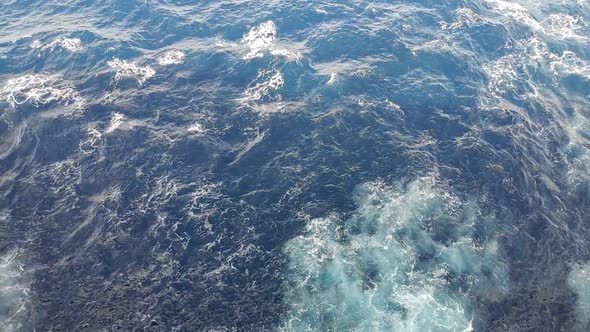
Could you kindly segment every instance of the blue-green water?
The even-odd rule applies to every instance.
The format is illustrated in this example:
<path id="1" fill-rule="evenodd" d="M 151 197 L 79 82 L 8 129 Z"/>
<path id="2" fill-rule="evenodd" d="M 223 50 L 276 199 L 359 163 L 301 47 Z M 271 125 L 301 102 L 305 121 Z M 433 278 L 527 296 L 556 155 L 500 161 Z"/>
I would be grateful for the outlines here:
<path id="1" fill-rule="evenodd" d="M 0 0 L 0 331 L 587 331 L 590 326 L 590 1 L 568 1 L 292 1 L 82 0 L 48 1 Z"/>

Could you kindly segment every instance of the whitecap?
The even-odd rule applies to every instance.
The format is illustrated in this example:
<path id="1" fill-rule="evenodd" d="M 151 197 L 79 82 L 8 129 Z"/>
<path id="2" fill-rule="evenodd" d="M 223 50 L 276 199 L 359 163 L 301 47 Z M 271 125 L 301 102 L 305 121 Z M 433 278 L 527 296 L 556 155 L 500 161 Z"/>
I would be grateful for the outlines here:
<path id="1" fill-rule="evenodd" d="M 327 85 L 332 85 L 336 82 L 337 78 L 337 74 L 335 72 L 331 72 L 330 75 L 330 77 L 326 84 Z"/>
<path id="2" fill-rule="evenodd" d="M 114 112 L 111 117 L 110 123 L 106 130 L 105 129 L 105 133 L 112 133 L 113 131 L 117 129 L 123 124 L 125 117 L 122 113 Z"/>
<path id="3" fill-rule="evenodd" d="M 293 52 L 285 48 L 277 47 L 276 42 L 278 31 L 274 21 L 267 21 L 253 28 L 243 36 L 241 42 L 247 48 L 247 52 L 243 57 L 244 60 L 249 60 L 255 58 L 262 58 L 267 52 L 272 55 L 285 57 L 297 61 L 301 60 L 302 56 L 301 52 Z"/>
<path id="4" fill-rule="evenodd" d="M 118 81 L 129 78 L 134 79 L 140 84 L 144 83 L 155 75 L 155 71 L 150 65 L 141 66 L 134 62 L 123 60 L 117 58 L 113 58 L 112 60 L 108 62 L 108 65 L 115 70 L 115 80 Z"/>
<path id="5" fill-rule="evenodd" d="M 184 63 L 185 59 L 185 55 L 182 51 L 178 50 L 170 50 L 161 55 L 157 60 L 158 64 L 164 66 L 181 64 Z"/>
<path id="6" fill-rule="evenodd" d="M 35 40 L 30 44 L 30 48 L 35 49 L 39 49 L 43 47 L 43 45 L 41 41 L 39 40 Z"/>
<path id="7" fill-rule="evenodd" d="M 29 74 L 7 80 L 0 90 L 0 98 L 3 99 L 13 107 L 23 104 L 29 103 L 37 107 L 54 102 L 59 102 L 68 105 L 72 104 L 78 107 L 83 107 L 83 100 L 79 94 L 71 84 L 63 79 L 60 75 L 47 73 Z"/>
<path id="8" fill-rule="evenodd" d="M 43 50 L 47 50 L 48 49 L 53 50 L 58 47 L 74 53 L 83 51 L 82 50 L 82 43 L 80 39 L 78 38 L 70 38 L 62 37 L 55 40 L 44 47 L 43 46 Z"/>
<path id="9" fill-rule="evenodd" d="M 241 42 L 249 48 L 249 52 L 243 57 L 246 59 L 250 59 L 264 56 L 264 51 L 270 48 L 277 37 L 277 28 L 273 21 L 268 21 L 263 23 L 258 26 L 251 29 L 248 33 L 244 35 Z"/>
<path id="10" fill-rule="evenodd" d="M 279 70 L 275 69 L 276 70 L 260 70 L 254 83 L 244 92 L 244 96 L 240 101 L 278 101 L 282 99 L 281 96 L 275 93 L 281 88 L 282 88 L 285 82 L 283 75 Z"/>
<path id="11" fill-rule="evenodd" d="M 203 135 L 205 132 L 205 128 L 199 123 L 193 123 L 187 130 L 187 131 L 189 134 L 198 135 Z"/>

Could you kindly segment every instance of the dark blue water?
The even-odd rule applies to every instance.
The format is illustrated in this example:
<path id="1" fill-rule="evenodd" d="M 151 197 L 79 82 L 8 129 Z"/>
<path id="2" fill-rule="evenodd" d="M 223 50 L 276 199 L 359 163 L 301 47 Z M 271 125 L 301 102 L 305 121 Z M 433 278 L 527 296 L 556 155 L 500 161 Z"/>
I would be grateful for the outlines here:
<path id="1" fill-rule="evenodd" d="M 0 331 L 587 331 L 590 327 L 590 11 L 589 1 L 310 1 L 66 0 L 62 1 L 0 0 Z"/>

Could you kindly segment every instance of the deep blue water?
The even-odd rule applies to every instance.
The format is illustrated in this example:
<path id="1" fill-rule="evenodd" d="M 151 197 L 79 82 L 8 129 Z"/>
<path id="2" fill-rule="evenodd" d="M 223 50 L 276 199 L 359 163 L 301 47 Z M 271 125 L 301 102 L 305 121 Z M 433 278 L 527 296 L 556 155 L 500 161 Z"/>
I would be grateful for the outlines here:
<path id="1" fill-rule="evenodd" d="M 590 321 L 590 4 L 587 0 L 543 1 L 416 1 L 78 0 L 0 0 L 0 331 L 589 331 Z"/>

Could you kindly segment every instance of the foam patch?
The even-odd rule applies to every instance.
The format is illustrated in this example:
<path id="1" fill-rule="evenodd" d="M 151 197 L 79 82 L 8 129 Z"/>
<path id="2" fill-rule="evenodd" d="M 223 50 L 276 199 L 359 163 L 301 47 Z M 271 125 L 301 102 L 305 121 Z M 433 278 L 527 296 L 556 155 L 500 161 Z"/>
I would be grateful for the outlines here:
<path id="1" fill-rule="evenodd" d="M 505 286 L 505 267 L 499 260 L 498 248 L 494 240 L 484 243 L 476 239 L 475 225 L 483 221 L 483 217 L 471 211 L 477 211 L 436 186 L 432 178 L 421 178 L 405 186 L 388 187 L 379 183 L 364 184 L 357 192 L 358 209 L 350 219 L 342 220 L 335 216 L 310 220 L 303 234 L 289 241 L 283 250 L 290 259 L 287 278 L 286 305 L 288 309 L 283 321 L 282 331 L 326 330 L 355 331 L 471 331 L 474 314 L 469 297 L 474 294 L 501 293 Z"/>

